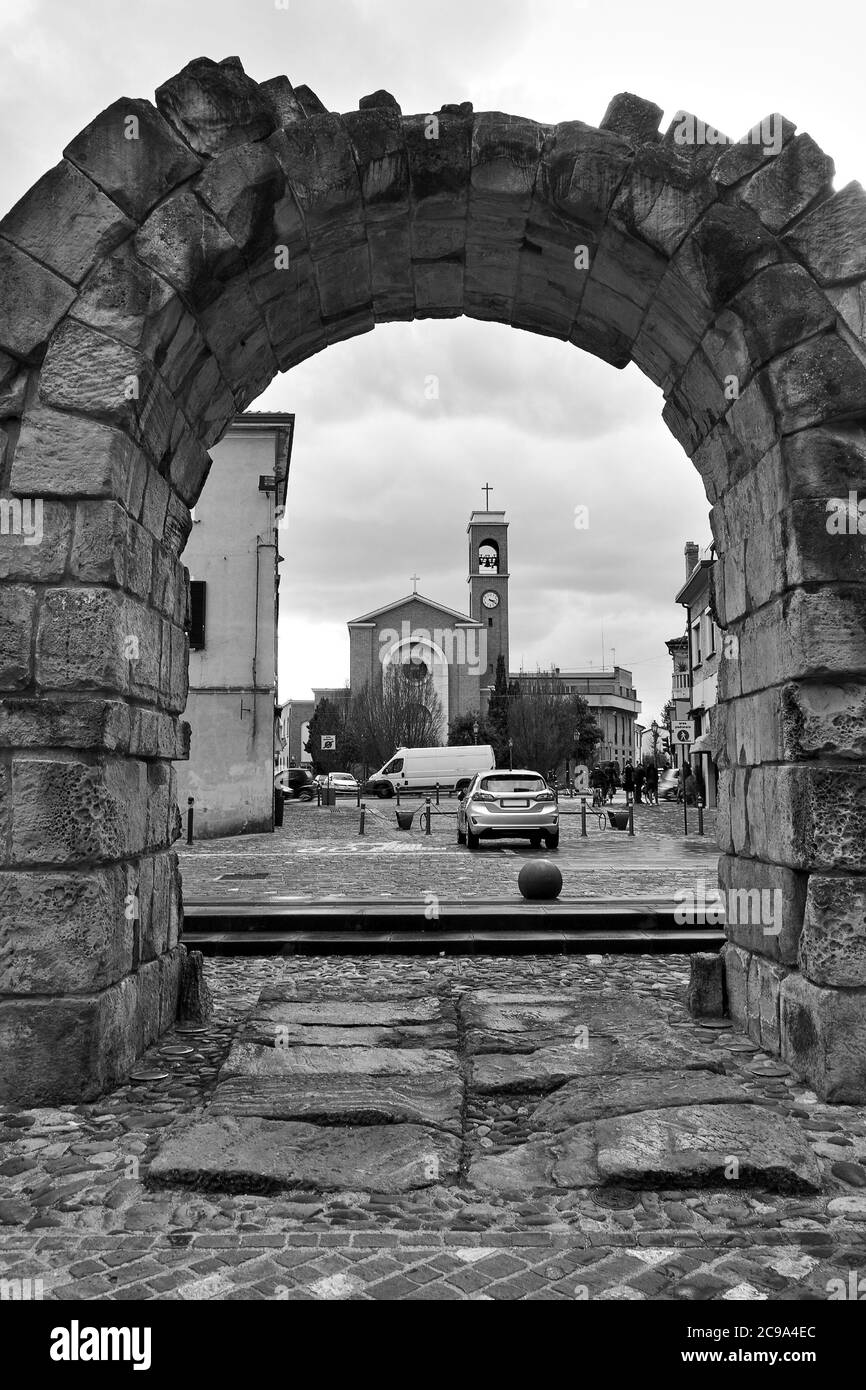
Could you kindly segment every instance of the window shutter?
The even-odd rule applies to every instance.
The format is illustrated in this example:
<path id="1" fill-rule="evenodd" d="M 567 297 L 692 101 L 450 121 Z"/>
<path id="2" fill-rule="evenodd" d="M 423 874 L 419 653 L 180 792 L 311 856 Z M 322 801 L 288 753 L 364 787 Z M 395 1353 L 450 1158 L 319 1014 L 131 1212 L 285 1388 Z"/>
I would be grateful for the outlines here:
<path id="1" fill-rule="evenodd" d="M 189 632 L 190 650 L 201 650 L 205 648 L 206 603 L 206 581 L 190 581 L 190 627 Z"/>

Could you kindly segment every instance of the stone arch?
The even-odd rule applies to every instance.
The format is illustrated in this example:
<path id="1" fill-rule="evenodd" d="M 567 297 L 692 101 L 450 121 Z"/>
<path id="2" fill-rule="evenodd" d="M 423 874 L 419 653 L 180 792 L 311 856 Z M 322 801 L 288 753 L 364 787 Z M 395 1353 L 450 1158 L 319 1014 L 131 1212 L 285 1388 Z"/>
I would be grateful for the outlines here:
<path id="1" fill-rule="evenodd" d="M 866 291 L 866 198 L 858 183 L 834 192 L 831 161 L 787 120 L 771 117 L 760 136 L 734 143 L 685 116 L 660 133 L 660 108 L 626 93 L 614 98 L 598 128 L 574 120 L 554 126 L 462 105 L 410 117 L 383 91 L 341 116 L 283 76 L 257 85 L 235 59 L 193 61 L 147 101 L 123 97 L 95 119 L 0 224 L 0 422 L 4 493 L 42 502 L 45 539 L 3 536 L 0 611 L 1 1042 L 4 1095 L 33 1102 L 91 1096 L 113 1081 L 174 1016 L 181 910 L 172 760 L 186 755 L 187 577 L 180 557 L 209 464 L 207 449 L 277 373 L 381 321 L 466 315 L 565 339 L 620 368 L 633 360 L 664 392 L 664 418 L 705 481 L 718 551 L 716 606 L 729 645 L 720 683 L 722 885 L 781 893 L 782 924 L 728 926 L 727 973 L 734 1015 L 823 1094 L 840 1100 L 866 1096 L 866 950 L 862 929 L 866 875 L 866 602 L 864 549 L 857 531 L 828 535 L 826 502 L 866 489 Z"/>

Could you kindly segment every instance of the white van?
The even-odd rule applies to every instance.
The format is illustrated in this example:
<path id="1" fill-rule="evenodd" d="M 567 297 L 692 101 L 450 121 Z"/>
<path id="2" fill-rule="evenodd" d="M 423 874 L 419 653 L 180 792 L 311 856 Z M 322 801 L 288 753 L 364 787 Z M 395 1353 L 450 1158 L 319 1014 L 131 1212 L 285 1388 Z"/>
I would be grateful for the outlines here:
<path id="1" fill-rule="evenodd" d="M 438 785 L 442 791 L 460 791 L 465 789 L 476 774 L 495 770 L 495 758 L 491 745 L 471 745 L 455 747 L 402 748 L 377 772 L 364 785 L 364 793 L 384 798 L 394 796 L 398 788 L 402 791 L 433 791 Z"/>

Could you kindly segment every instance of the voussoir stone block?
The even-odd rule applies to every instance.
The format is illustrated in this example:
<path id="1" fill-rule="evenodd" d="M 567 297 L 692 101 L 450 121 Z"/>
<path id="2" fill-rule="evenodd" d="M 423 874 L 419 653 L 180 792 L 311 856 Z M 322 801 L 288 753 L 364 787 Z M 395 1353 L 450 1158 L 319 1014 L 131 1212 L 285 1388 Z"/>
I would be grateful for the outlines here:
<path id="1" fill-rule="evenodd" d="M 310 237 L 310 248 L 314 259 L 330 250 L 358 244 L 364 240 L 364 206 L 358 170 L 347 130 L 338 116 L 326 114 L 314 116 L 304 123 L 279 132 L 267 143 L 287 177 Z"/>
<path id="2" fill-rule="evenodd" d="M 4 287 L 0 302 L 0 349 L 24 360 L 38 360 L 38 355 L 75 299 L 75 288 L 0 235 L 0 283 Z"/>
<path id="3" fill-rule="evenodd" d="M 239 246 L 251 256 L 258 247 L 273 246 L 278 239 L 275 235 L 274 220 L 275 209 L 286 190 L 285 174 L 266 143 L 249 143 L 235 146 L 216 155 L 207 165 L 194 184 L 195 193 L 219 220 Z"/>
<path id="4" fill-rule="evenodd" d="M 793 433 L 826 421 L 852 419 L 862 415 L 866 389 L 866 362 L 834 332 L 808 341 L 784 354 L 769 365 L 767 378 L 775 409 L 784 433 Z"/>
<path id="5" fill-rule="evenodd" d="M 809 135 L 802 134 L 789 141 L 778 156 L 767 164 L 738 191 L 740 199 L 757 213 L 765 227 L 778 233 L 823 193 L 831 192 L 835 166 L 833 160 L 823 152 Z"/>
<path id="6" fill-rule="evenodd" d="M 813 874 L 810 878 L 799 960 L 801 970 L 807 979 L 818 985 L 831 985 L 849 989 L 866 987 L 866 877 L 841 877 Z"/>
<path id="7" fill-rule="evenodd" d="M 109 106 L 80 132 L 64 151 L 64 157 L 90 178 L 119 207 L 137 222 L 141 222 L 154 205 L 176 186 L 201 169 L 202 162 L 148 101 L 123 97 Z"/>
<path id="8" fill-rule="evenodd" d="M 647 143 L 657 143 L 661 140 L 660 123 L 664 113 L 662 108 L 652 102 L 625 91 L 612 98 L 600 123 L 600 129 L 609 130 L 636 146 Z"/>
<path id="9" fill-rule="evenodd" d="M 188 64 L 176 75 L 156 90 L 156 104 L 160 113 L 198 154 L 210 156 L 232 146 L 266 138 L 277 126 L 273 104 L 238 64 L 216 63 L 206 58 L 199 58 Z"/>
<path id="10" fill-rule="evenodd" d="M 57 274 L 77 285 L 100 260 L 131 233 L 135 224 L 81 172 L 65 159 L 42 177 L 0 222 L 0 233 Z"/>
<path id="11" fill-rule="evenodd" d="M 866 193 L 858 182 L 851 182 L 806 215 L 785 237 L 785 241 L 815 277 L 821 286 L 866 277 Z"/>
<path id="12" fill-rule="evenodd" d="M 780 995 L 782 1058 L 798 1078 L 805 1080 L 821 1099 L 840 1104 L 863 1104 L 866 1099 L 866 988 L 830 988 L 811 982 L 798 972 L 792 972 L 782 983 Z"/>

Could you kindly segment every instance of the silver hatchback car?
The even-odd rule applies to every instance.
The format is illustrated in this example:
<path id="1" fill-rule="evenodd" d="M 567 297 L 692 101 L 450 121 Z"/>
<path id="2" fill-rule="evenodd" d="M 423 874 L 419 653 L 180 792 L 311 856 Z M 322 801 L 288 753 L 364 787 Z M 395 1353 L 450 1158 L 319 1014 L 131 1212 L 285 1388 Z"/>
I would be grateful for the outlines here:
<path id="1" fill-rule="evenodd" d="M 533 846 L 540 846 L 543 839 L 548 849 L 556 849 L 559 844 L 559 812 L 556 796 L 542 775 L 537 772 L 517 769 L 482 773 L 475 776 L 460 801 L 457 814 L 457 836 L 459 844 L 466 844 L 470 850 L 478 850 L 481 838 L 528 838 Z"/>

